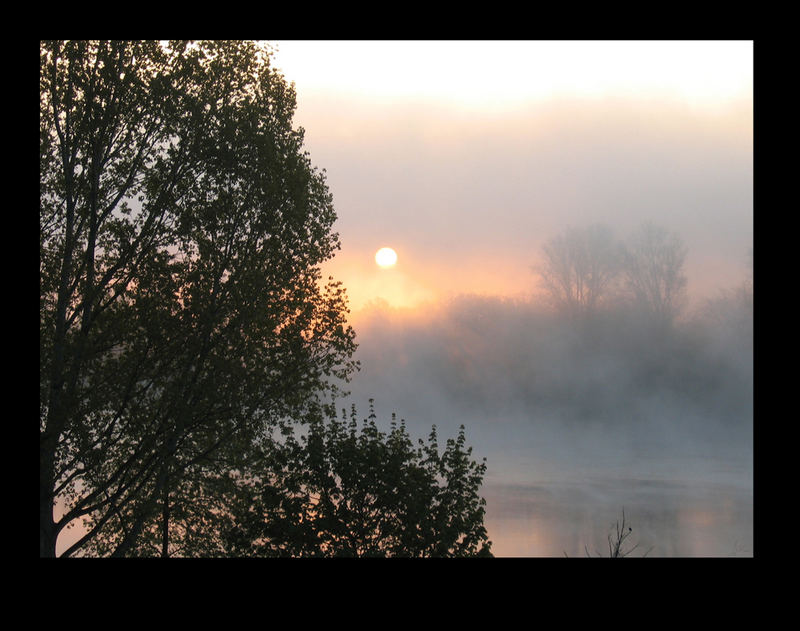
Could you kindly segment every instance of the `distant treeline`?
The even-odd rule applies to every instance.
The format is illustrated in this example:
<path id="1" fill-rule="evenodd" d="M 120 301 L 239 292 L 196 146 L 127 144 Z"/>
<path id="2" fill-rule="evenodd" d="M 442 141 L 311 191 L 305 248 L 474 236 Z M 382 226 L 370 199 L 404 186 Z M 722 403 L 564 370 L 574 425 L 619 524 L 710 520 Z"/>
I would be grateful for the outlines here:
<path id="1" fill-rule="evenodd" d="M 521 411 L 533 418 L 556 415 L 577 420 L 633 420 L 645 416 L 688 416 L 728 423 L 752 421 L 753 383 L 753 330 L 752 283 L 748 280 L 709 299 L 700 308 L 677 319 L 677 310 L 652 311 L 631 292 L 626 299 L 610 299 L 625 295 L 625 283 L 617 283 L 614 295 L 610 281 L 589 300 L 586 292 L 572 295 L 586 298 L 581 302 L 546 303 L 537 298 L 522 300 L 470 295 L 451 300 L 423 322 L 393 316 L 391 310 L 377 308 L 359 321 L 360 359 L 369 372 L 361 375 L 373 392 L 387 384 L 418 392 L 439 392 L 466 410 L 500 414 L 505 410 Z"/>

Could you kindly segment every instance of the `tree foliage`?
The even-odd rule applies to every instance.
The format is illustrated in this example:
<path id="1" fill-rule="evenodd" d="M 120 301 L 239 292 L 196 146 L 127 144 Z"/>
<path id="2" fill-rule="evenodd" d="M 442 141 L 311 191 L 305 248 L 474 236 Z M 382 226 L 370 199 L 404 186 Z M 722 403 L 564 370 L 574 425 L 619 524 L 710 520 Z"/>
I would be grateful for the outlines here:
<path id="1" fill-rule="evenodd" d="M 150 531 L 160 531 L 165 554 L 178 498 L 194 492 L 199 480 L 222 479 L 224 470 L 244 463 L 255 439 L 278 419 L 301 412 L 353 371 L 354 332 L 345 324 L 346 298 L 340 283 L 322 280 L 319 266 L 339 249 L 333 204 L 323 176 L 303 149 L 303 130 L 292 126 L 295 89 L 270 65 L 269 49 L 252 42 L 42 41 L 40 51 L 40 555 L 53 556 L 60 531 L 81 519 L 87 520 L 87 534 L 66 553 L 130 554 Z"/>
<path id="2" fill-rule="evenodd" d="M 250 494 L 241 494 L 230 521 L 232 526 L 225 535 L 228 554 L 252 556 L 369 557 L 458 557 L 491 556 L 487 533 L 483 524 L 485 500 L 478 495 L 487 463 L 471 460 L 472 449 L 466 447 L 463 425 L 456 439 L 448 439 L 440 452 L 435 425 L 426 441 L 414 445 L 402 420 L 399 425 L 393 414 L 389 433 L 380 431 L 371 405 L 369 417 L 359 424 L 354 406 L 348 420 L 343 409 L 341 418 L 319 416 L 311 420 L 302 437 L 288 432 L 281 449 L 269 451 L 259 477 L 241 482 L 250 489 Z"/>

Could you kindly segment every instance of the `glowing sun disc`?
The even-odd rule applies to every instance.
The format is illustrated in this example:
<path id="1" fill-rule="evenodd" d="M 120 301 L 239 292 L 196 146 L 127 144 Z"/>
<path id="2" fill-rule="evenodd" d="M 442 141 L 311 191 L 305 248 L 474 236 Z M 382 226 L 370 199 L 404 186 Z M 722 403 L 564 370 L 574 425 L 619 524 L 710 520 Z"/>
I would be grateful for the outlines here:
<path id="1" fill-rule="evenodd" d="M 375 258 L 376 263 L 383 268 L 390 267 L 396 263 L 397 259 L 397 254 L 392 248 L 384 247 L 377 251 Z"/>

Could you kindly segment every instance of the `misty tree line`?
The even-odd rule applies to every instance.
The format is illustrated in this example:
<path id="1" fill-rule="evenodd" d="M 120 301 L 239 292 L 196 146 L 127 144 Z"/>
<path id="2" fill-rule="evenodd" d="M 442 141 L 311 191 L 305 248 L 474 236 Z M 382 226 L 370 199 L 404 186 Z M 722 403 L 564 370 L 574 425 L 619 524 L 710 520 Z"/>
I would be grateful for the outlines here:
<path id="1" fill-rule="evenodd" d="M 316 170 L 303 146 L 303 130 L 291 125 L 297 101 L 294 89 L 271 65 L 269 47 L 246 41 L 41 41 L 40 54 L 40 557 L 56 557 L 58 539 L 71 527 L 79 531 L 61 556 L 174 556 L 299 555 L 470 556 L 490 553 L 478 490 L 486 466 L 473 461 L 462 434 L 439 447 L 435 433 L 415 448 L 403 425 L 381 434 L 372 418 L 343 425 L 333 410 L 339 388 L 358 368 L 354 330 L 347 324 L 346 294 L 338 281 L 321 279 L 320 266 L 341 247 L 333 228 L 336 215 L 323 171 Z"/>
<path id="2" fill-rule="evenodd" d="M 688 299 L 685 263 L 688 250 L 679 235 L 647 220 L 623 240 L 618 239 L 610 227 L 600 224 L 568 229 L 547 241 L 542 247 L 540 262 L 531 268 L 538 274 L 548 304 L 560 314 L 575 319 L 590 319 L 604 313 L 625 314 L 636 317 L 639 321 L 662 331 L 670 329 L 680 318 L 684 321 L 704 319 L 724 328 L 734 320 L 746 319 L 753 306 L 752 250 L 747 261 L 748 273 L 737 287 L 720 288 L 718 295 L 707 297 L 694 314 L 687 314 Z"/>
<path id="3" fill-rule="evenodd" d="M 670 327 L 686 305 L 687 278 L 684 269 L 687 250 L 679 236 L 659 226 L 647 221 L 625 241 L 618 241 L 609 227 L 597 224 L 582 228 L 571 228 L 548 241 L 542 248 L 542 263 L 536 269 L 555 308 L 571 317 L 591 317 L 602 309 L 627 305 L 637 310 L 640 315 L 659 327 Z"/>
<path id="4" fill-rule="evenodd" d="M 543 244 L 541 262 L 533 268 L 539 274 L 546 301 L 560 320 L 546 327 L 547 335 L 562 341 L 555 362 L 573 360 L 566 380 L 539 368 L 528 384 L 528 397 L 538 397 L 541 402 L 571 400 L 571 407 L 584 407 L 583 416 L 601 416 L 627 401 L 662 398 L 664 411 L 677 400 L 695 405 L 694 413 L 702 416 L 746 419 L 752 416 L 753 283 L 750 272 L 737 287 L 722 288 L 689 312 L 685 266 L 687 249 L 679 235 L 651 222 L 645 222 L 623 240 L 617 239 L 610 227 L 600 224 L 566 230 Z M 525 347 L 529 357 L 536 357 L 542 344 L 534 344 L 535 348 Z M 748 265 L 752 271 L 752 253 Z"/>
<path id="5" fill-rule="evenodd" d="M 538 271 L 545 291 L 526 299 L 471 295 L 456 296 L 418 323 L 392 317 L 391 310 L 377 310 L 359 322 L 363 340 L 359 358 L 373 370 L 361 376 L 373 390 L 391 383 L 405 383 L 404 396 L 444 398 L 448 406 L 474 416 L 521 415 L 535 423 L 544 417 L 590 422 L 634 423 L 650 417 L 665 423 L 694 419 L 697 423 L 719 422 L 744 426 L 752 420 L 753 380 L 753 285 L 749 270 L 753 262 L 743 255 L 744 279 L 734 287 L 724 287 L 689 310 L 687 303 L 686 250 L 679 236 L 653 224 L 643 224 L 624 241 L 617 240 L 609 227 L 598 225 L 567 230 L 544 243 Z M 376 373 L 391 374 L 391 382 L 383 383 Z M 397 356 L 403 358 L 402 366 L 395 365 Z M 379 348 L 367 343 L 379 339 Z"/>

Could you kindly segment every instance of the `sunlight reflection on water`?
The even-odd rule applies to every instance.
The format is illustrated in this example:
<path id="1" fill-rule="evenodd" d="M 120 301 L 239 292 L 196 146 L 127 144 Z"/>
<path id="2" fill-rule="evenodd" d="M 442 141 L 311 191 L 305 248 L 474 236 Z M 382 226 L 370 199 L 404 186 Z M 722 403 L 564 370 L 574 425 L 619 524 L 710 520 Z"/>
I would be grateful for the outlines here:
<path id="1" fill-rule="evenodd" d="M 608 535 L 612 533 L 624 510 L 626 524 L 634 527 L 626 549 L 638 544 L 629 556 L 677 557 L 753 556 L 753 491 L 732 485 L 645 480 L 608 480 L 604 481 L 561 483 L 546 482 L 539 485 L 505 484 L 486 484 L 484 490 L 487 506 L 486 526 L 493 544 L 493 553 L 499 557 L 539 556 L 543 557 L 562 556 L 578 557 L 593 556 L 608 556 Z"/>
<path id="2" fill-rule="evenodd" d="M 500 432 L 482 444 L 489 465 L 482 492 L 487 503 L 485 521 L 495 556 L 583 557 L 608 555 L 608 539 L 624 511 L 626 524 L 634 527 L 627 543 L 639 545 L 629 556 L 670 557 L 753 556 L 753 465 L 752 442 L 746 437 L 728 442 L 721 440 L 724 431 L 695 432 L 690 439 L 669 440 L 653 428 L 635 434 L 609 429 L 598 431 L 562 432 L 555 426 L 540 425 L 535 429 Z"/>

